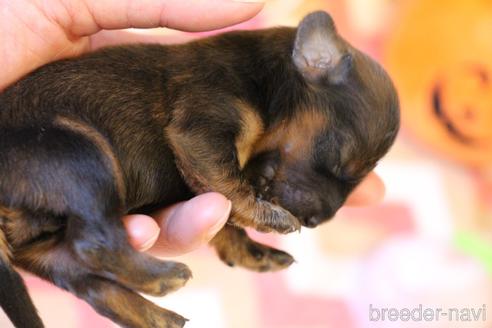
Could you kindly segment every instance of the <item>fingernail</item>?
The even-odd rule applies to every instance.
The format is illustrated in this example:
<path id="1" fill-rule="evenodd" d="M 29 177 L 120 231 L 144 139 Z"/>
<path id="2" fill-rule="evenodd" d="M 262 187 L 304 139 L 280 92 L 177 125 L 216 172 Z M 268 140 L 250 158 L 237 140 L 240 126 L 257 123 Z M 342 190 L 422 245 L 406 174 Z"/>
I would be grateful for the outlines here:
<path id="1" fill-rule="evenodd" d="M 160 229 L 153 237 L 149 239 L 143 244 L 139 247 L 140 251 L 144 252 L 145 251 L 149 250 L 155 243 L 157 240 L 160 234 Z"/>
<path id="2" fill-rule="evenodd" d="M 209 232 L 207 235 L 207 239 L 211 239 L 212 238 L 223 228 L 224 224 L 228 219 L 229 218 L 232 207 L 232 203 L 229 199 L 228 202 L 228 206 L 222 217 L 218 220 L 217 220 L 215 224 L 210 227 Z"/>

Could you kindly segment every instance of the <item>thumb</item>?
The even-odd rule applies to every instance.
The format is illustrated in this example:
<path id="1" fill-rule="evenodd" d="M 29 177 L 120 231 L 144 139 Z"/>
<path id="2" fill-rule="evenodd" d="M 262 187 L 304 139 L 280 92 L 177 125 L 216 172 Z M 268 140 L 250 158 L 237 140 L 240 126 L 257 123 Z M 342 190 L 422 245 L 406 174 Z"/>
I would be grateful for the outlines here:
<path id="1" fill-rule="evenodd" d="M 179 203 L 154 213 L 153 218 L 142 215 L 132 215 L 124 218 L 124 222 L 129 235 L 130 243 L 136 248 L 142 251 L 149 249 L 154 255 L 163 256 L 172 256 L 186 253 L 195 249 L 211 240 L 216 233 L 224 226 L 230 214 L 231 206 L 231 202 L 219 193 L 207 193 L 198 196 L 188 201 Z"/>
<path id="2" fill-rule="evenodd" d="M 91 35 L 103 29 L 143 28 L 166 27 L 186 31 L 200 31 L 216 29 L 242 22 L 255 16 L 263 7 L 264 1 L 238 0 L 143 0 L 139 1 L 127 0 L 79 0 L 65 5 L 65 15 L 72 19 L 56 19 L 68 30 L 74 35 L 79 37 Z"/>

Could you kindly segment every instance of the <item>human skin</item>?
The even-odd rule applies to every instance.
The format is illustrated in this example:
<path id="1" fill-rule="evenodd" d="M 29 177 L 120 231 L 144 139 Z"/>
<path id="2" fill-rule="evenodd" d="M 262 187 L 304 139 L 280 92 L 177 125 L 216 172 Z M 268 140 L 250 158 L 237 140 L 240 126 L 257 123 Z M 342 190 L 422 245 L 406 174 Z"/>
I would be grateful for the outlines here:
<path id="1" fill-rule="evenodd" d="M 141 28 L 166 27 L 186 31 L 203 31 L 217 29 L 238 23 L 254 17 L 263 8 L 264 2 L 223 0 L 73 0 L 0 0 L 0 65 L 3 71 L 0 77 L 0 90 L 4 88 L 32 70 L 51 61 L 79 55 L 109 43 L 114 44 L 116 39 L 122 42 L 135 42 L 139 40 L 134 36 L 120 30 L 132 27 Z M 140 215 L 130 215 L 123 218 L 132 245 L 143 252 L 150 249 L 153 254 L 161 256 L 174 256 L 189 252 L 210 241 L 226 222 L 232 205 L 223 195 L 211 192 L 197 196 L 190 200 L 178 203 L 156 212 L 152 216 Z M 346 205 L 355 206 L 371 205 L 380 201 L 384 195 L 384 183 L 375 173 L 370 173 L 348 198 Z M 163 38 L 155 41 L 166 43 L 170 40 Z"/>

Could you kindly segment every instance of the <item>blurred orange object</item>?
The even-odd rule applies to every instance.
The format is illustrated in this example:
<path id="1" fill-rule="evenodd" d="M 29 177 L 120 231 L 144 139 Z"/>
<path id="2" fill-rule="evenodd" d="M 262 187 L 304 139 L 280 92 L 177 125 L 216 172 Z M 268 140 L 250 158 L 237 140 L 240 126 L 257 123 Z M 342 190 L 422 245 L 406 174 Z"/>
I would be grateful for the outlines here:
<path id="1" fill-rule="evenodd" d="M 402 125 L 413 135 L 442 154 L 461 163 L 475 167 L 486 167 L 492 165 L 492 1 L 466 0 L 411 0 L 401 11 L 402 15 L 389 38 L 385 51 L 385 62 L 398 87 L 402 103 Z"/>

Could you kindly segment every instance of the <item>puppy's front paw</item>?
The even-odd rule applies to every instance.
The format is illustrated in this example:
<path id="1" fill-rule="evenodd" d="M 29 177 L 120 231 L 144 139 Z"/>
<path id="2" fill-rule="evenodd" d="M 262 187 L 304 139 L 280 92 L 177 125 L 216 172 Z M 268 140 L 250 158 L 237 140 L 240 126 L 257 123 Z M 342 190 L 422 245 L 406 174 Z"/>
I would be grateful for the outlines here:
<path id="1" fill-rule="evenodd" d="M 294 258 L 290 254 L 255 242 L 251 240 L 248 240 L 243 243 L 234 247 L 223 248 L 219 253 L 219 257 L 229 266 L 240 266 L 254 271 L 263 272 L 269 272 L 276 271 L 287 268 L 294 262 Z"/>
<path id="2" fill-rule="evenodd" d="M 230 266 L 240 266 L 255 271 L 263 272 L 270 271 L 275 271 L 286 268 L 291 265 L 294 261 L 293 257 L 287 253 L 260 243 L 256 242 L 249 237 L 244 229 L 238 228 L 231 226 L 226 226 L 218 233 L 211 243 L 215 248 L 221 260 Z"/>
<path id="3" fill-rule="evenodd" d="M 259 272 L 275 271 L 289 267 L 295 260 L 291 255 L 283 251 L 273 248 L 257 243 L 252 243 L 248 245 L 247 250 L 247 254 L 255 259 L 255 266 L 249 266 L 245 265 L 246 260 L 242 259 L 242 264 L 254 270 L 261 271 Z"/>
<path id="4" fill-rule="evenodd" d="M 257 201 L 260 218 L 256 227 L 257 230 L 263 232 L 270 232 L 275 231 L 280 233 L 285 234 L 300 230 L 301 226 L 299 220 L 288 211 L 279 206 L 263 200 L 257 200 Z"/>

